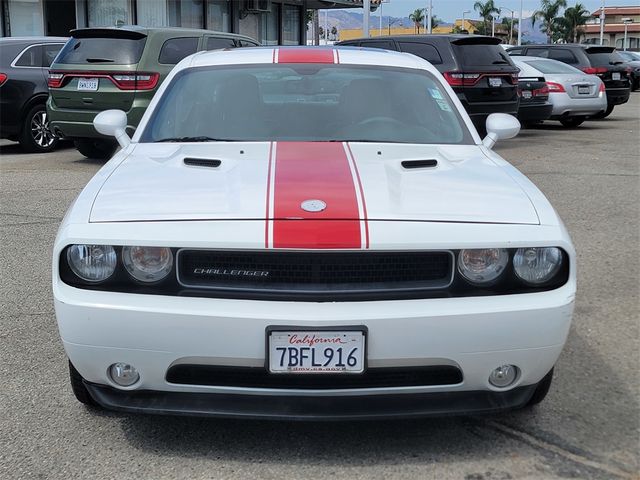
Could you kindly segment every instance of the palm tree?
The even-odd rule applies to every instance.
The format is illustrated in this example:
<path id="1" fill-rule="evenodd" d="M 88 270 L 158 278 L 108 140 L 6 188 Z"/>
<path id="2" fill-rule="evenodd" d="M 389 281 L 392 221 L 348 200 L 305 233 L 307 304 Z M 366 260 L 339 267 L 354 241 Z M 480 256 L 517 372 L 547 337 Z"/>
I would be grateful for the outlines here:
<path id="1" fill-rule="evenodd" d="M 414 12 L 409 15 L 409 19 L 414 22 L 415 28 L 417 28 L 417 32 L 419 35 L 420 31 L 420 28 L 424 21 L 425 16 L 424 15 L 424 9 L 416 9 Z"/>
<path id="2" fill-rule="evenodd" d="M 565 8 L 567 4 L 566 0 L 541 0 L 541 8 L 533 13 L 531 21 L 534 27 L 536 20 L 540 20 L 542 25 L 542 32 L 547 34 L 549 43 L 553 43 L 555 32 L 558 26 L 558 16 L 561 8 Z"/>
<path id="3" fill-rule="evenodd" d="M 562 31 L 562 36 L 565 41 L 573 43 L 579 42 L 579 37 L 585 32 L 580 27 L 584 26 L 591 15 L 582 3 L 577 3 L 574 7 L 567 8 L 564 13 L 564 16 L 559 19 L 559 23 Z"/>
<path id="4" fill-rule="evenodd" d="M 432 28 L 435 28 L 439 26 L 442 22 L 442 20 L 436 16 L 434 14 L 432 17 L 431 25 L 432 23 Z"/>
<path id="5" fill-rule="evenodd" d="M 519 25 L 519 20 L 516 18 L 512 19 L 510 18 L 504 17 L 501 22 L 505 29 L 509 31 L 509 43 L 511 44 L 514 35 L 517 36 L 517 29 Z"/>
<path id="6" fill-rule="evenodd" d="M 494 0 L 486 0 L 484 3 L 480 1 L 476 1 L 474 5 L 474 10 L 476 10 L 483 19 L 483 29 L 481 29 L 485 34 L 490 31 L 490 25 L 494 18 L 493 14 L 500 15 L 500 9 L 495 6 Z"/>

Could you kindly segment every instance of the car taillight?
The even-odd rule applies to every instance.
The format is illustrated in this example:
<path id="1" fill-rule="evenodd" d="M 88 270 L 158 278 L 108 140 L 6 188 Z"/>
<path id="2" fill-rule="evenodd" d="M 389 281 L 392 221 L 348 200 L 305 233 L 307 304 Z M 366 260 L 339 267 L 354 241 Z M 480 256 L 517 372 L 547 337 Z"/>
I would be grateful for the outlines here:
<path id="1" fill-rule="evenodd" d="M 550 92 L 550 89 L 548 85 L 545 85 L 545 86 L 539 89 L 534 89 L 532 95 L 535 96 L 548 96 Z"/>
<path id="2" fill-rule="evenodd" d="M 137 72 L 139 73 L 131 74 L 128 73 L 124 74 L 113 74 L 111 77 L 117 87 L 123 90 L 152 90 L 157 84 L 160 75 L 157 73 Z"/>
<path id="3" fill-rule="evenodd" d="M 605 91 L 605 87 L 604 83 L 600 83 L 599 90 L 600 93 L 604 93 L 606 90 Z"/>
<path id="4" fill-rule="evenodd" d="M 518 83 L 518 79 L 519 77 L 518 73 L 513 73 L 509 76 L 511 77 L 512 84 L 516 85 Z"/>
<path id="5" fill-rule="evenodd" d="M 48 76 L 48 87 L 53 88 L 58 88 L 62 86 L 62 83 L 64 78 L 64 74 L 60 73 L 52 73 L 50 72 Z"/>
<path id="6" fill-rule="evenodd" d="M 564 93 L 565 91 L 564 87 L 560 84 L 553 82 L 547 82 L 547 86 L 549 93 Z"/>
<path id="7" fill-rule="evenodd" d="M 2 73 L 0 73 L 0 86 L 4 84 L 8 78 L 6 74 Z"/>
<path id="8" fill-rule="evenodd" d="M 582 71 L 587 74 L 597 74 L 604 73 L 608 72 L 606 67 L 585 67 L 581 69 L 583 70 Z"/>
<path id="9" fill-rule="evenodd" d="M 470 86 L 475 85 L 481 76 L 481 73 L 465 73 L 449 72 L 445 72 L 444 76 L 448 83 L 452 86 Z"/>

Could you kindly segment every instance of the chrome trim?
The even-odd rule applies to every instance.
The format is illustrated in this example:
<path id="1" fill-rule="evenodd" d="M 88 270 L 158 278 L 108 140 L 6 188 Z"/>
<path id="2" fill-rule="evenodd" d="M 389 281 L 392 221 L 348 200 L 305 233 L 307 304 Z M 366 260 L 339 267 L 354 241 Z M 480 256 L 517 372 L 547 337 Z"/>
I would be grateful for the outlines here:
<path id="1" fill-rule="evenodd" d="M 254 292 L 280 294 L 285 294 L 289 292 L 303 294 L 362 294 L 380 292 L 392 292 L 395 290 L 333 290 L 328 293 L 327 291 L 309 290 L 262 289 L 235 287 L 210 286 L 198 284 L 190 284 L 183 282 L 180 276 L 180 259 L 182 251 L 227 252 L 242 252 L 249 253 L 278 252 L 307 253 L 311 250 L 292 250 L 288 249 L 264 250 L 215 249 L 199 248 L 180 248 L 176 253 L 175 259 L 176 279 L 179 285 L 186 288 L 190 288 L 223 291 L 246 292 Z M 450 250 L 395 250 L 391 251 L 383 250 L 375 250 L 376 253 L 448 253 L 451 258 L 451 268 L 450 277 L 446 285 L 442 285 L 430 287 L 408 288 L 398 289 L 394 291 L 411 292 L 418 292 L 428 290 L 442 290 L 450 287 L 455 277 L 456 265 L 456 261 L 454 252 Z M 317 254 L 332 253 L 361 253 L 366 250 L 334 250 L 326 251 L 317 251 Z"/>
<path id="2" fill-rule="evenodd" d="M 51 66 L 41 67 L 25 66 L 19 66 L 15 63 L 21 58 L 24 53 L 30 49 L 38 46 L 57 45 L 61 45 L 61 47 L 64 47 L 65 43 L 51 42 L 46 42 L 44 43 L 38 43 L 29 45 L 22 50 L 13 60 L 10 65 L 11 68 L 26 69 L 47 69 Z"/>

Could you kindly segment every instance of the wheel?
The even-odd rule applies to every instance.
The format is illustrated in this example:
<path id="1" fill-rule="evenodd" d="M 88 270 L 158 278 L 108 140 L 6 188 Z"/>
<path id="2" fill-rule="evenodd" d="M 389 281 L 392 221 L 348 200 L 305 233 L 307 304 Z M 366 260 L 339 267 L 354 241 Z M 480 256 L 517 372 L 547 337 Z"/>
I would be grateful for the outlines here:
<path id="1" fill-rule="evenodd" d="M 586 117 L 582 116 L 573 116 L 575 117 L 570 117 L 564 118 L 559 120 L 561 124 L 565 127 L 569 128 L 573 128 L 577 127 L 586 121 Z"/>
<path id="2" fill-rule="evenodd" d="M 18 140 L 24 150 L 33 153 L 46 153 L 51 151 L 57 146 L 59 139 L 50 129 L 46 108 L 44 104 L 37 104 L 30 109 L 25 117 L 19 139 Z"/>
<path id="3" fill-rule="evenodd" d="M 94 407 L 98 407 L 98 405 L 92 398 L 83 382 L 83 378 L 80 374 L 75 368 L 69 360 L 69 368 L 70 380 L 72 391 L 78 401 L 86 405 Z"/>
<path id="4" fill-rule="evenodd" d="M 547 374 L 538 384 L 532 396 L 528 402 L 527 401 L 526 407 L 531 407 L 538 404 L 543 401 L 549 392 L 552 381 L 554 369 L 552 368 Z"/>
<path id="5" fill-rule="evenodd" d="M 603 119 L 609 116 L 612 112 L 614 108 L 614 105 L 608 105 L 606 110 L 597 114 L 592 116 L 592 118 L 599 119 Z"/>
<path id="6" fill-rule="evenodd" d="M 114 141 L 99 139 L 94 139 L 87 138 L 83 139 L 77 139 L 74 143 L 77 150 L 87 158 L 98 159 L 110 159 L 117 149 L 118 144 Z"/>
<path id="7" fill-rule="evenodd" d="M 633 77 L 631 83 L 631 91 L 637 91 L 640 87 L 640 77 Z"/>

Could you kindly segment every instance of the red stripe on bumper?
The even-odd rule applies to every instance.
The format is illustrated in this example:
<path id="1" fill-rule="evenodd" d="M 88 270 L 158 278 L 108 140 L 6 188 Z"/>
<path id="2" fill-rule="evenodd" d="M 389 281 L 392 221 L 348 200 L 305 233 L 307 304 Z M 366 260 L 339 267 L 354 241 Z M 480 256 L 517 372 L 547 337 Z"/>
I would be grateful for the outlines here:
<path id="1" fill-rule="evenodd" d="M 361 229 L 356 186 L 345 150 L 342 143 L 281 142 L 276 144 L 274 188 L 273 248 L 297 248 L 320 249 L 362 248 Z M 300 207 L 303 201 L 318 198 L 326 203 L 326 209 L 320 212 L 307 212 Z"/>

